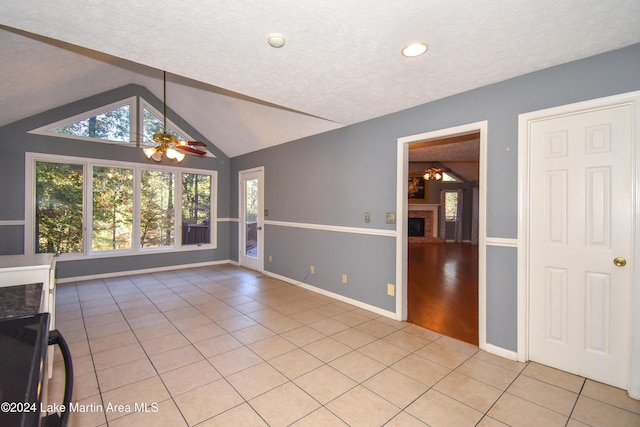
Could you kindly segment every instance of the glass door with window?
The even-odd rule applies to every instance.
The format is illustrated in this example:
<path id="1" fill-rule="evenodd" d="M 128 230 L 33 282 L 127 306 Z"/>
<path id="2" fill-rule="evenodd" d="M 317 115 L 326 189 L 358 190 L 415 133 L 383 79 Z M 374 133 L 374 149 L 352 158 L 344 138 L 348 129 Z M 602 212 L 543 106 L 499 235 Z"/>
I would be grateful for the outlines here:
<path id="1" fill-rule="evenodd" d="M 263 228 L 263 210 L 262 206 L 263 192 L 262 188 L 264 172 L 262 168 L 240 172 L 239 188 L 240 192 L 239 196 L 240 202 L 239 212 L 240 232 L 240 254 L 239 258 L 240 264 L 248 268 L 258 271 L 263 271 L 263 236 L 262 232 Z"/>

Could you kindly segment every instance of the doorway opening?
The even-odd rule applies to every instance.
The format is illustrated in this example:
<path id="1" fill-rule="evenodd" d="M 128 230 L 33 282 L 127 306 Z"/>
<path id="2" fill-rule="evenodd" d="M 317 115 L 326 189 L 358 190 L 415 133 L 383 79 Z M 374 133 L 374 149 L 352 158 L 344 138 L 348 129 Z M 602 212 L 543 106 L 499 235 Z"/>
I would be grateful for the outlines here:
<path id="1" fill-rule="evenodd" d="M 408 322 L 478 346 L 478 304 L 477 197 L 473 197 L 479 184 L 479 154 L 480 132 L 471 133 L 417 142 L 409 144 L 409 177 L 414 185 L 408 189 L 409 210 L 408 257 Z M 418 236 L 412 226 L 416 219 L 430 223 L 433 229 Z M 439 175 L 425 175 L 426 170 L 440 170 Z M 418 198 L 411 190 L 424 186 Z"/>
<path id="2" fill-rule="evenodd" d="M 398 139 L 398 222 L 397 255 L 398 280 L 400 293 L 396 309 L 399 318 L 440 333 L 484 348 L 486 344 L 485 303 L 486 299 L 484 275 L 485 265 L 485 206 L 484 186 L 486 182 L 486 121 Z M 437 180 L 424 178 L 425 171 L 431 168 L 441 170 L 446 178 Z M 415 226 L 414 218 L 424 218 L 424 229 Z M 423 231 L 423 236 L 416 236 L 416 231 Z"/>

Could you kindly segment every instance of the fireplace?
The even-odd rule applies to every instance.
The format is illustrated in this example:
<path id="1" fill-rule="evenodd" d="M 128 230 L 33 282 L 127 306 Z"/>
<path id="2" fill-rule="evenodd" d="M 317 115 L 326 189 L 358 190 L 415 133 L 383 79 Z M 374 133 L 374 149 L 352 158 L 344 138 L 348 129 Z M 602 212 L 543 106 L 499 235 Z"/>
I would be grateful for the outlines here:
<path id="1" fill-rule="evenodd" d="M 408 218 L 408 237 L 425 237 L 425 218 Z"/>
<path id="2" fill-rule="evenodd" d="M 409 206 L 407 227 L 409 243 L 439 243 L 443 240 L 438 237 L 438 209 L 439 205 L 433 204 L 414 204 Z"/>

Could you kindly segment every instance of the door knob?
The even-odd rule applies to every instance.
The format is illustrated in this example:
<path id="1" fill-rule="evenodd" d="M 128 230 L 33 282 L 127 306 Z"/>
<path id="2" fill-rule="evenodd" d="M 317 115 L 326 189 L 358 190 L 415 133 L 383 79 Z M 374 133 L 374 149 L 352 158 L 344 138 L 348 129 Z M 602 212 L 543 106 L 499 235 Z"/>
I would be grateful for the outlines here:
<path id="1" fill-rule="evenodd" d="M 627 262 L 625 258 L 621 257 L 615 257 L 613 261 L 616 266 L 621 267 L 625 266 Z"/>

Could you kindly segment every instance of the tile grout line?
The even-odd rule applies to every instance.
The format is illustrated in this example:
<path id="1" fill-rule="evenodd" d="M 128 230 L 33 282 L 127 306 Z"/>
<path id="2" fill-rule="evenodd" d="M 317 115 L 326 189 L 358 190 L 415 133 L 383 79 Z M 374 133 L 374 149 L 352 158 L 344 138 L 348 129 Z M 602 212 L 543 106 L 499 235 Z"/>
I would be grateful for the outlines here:
<path id="1" fill-rule="evenodd" d="M 149 362 L 153 368 L 166 391 L 170 398 L 165 400 L 172 400 L 178 411 L 185 422 L 188 426 L 188 423 L 184 415 L 170 393 L 155 366 L 151 360 L 150 356 L 147 352 L 139 338 L 135 332 L 129 321 L 122 310 L 122 308 L 115 298 L 110 287 L 105 282 L 105 285 L 116 304 L 120 312 L 128 326 L 136 341 L 146 356 Z M 134 280 L 129 279 L 136 288 L 146 296 L 144 297 L 150 301 L 154 306 L 154 307 L 158 308 L 153 302 L 142 290 Z M 158 309 L 163 316 L 169 321 L 161 310 Z M 121 386 L 113 390 L 127 386 L 128 384 Z M 109 425 L 109 421 L 107 418 L 107 426 Z M 125 415 L 118 418 L 123 418 L 127 416 Z M 93 352 L 91 352 L 92 358 L 93 360 Z M 96 371 L 96 377 L 97 375 L 97 369 Z M 101 400 L 102 398 L 102 392 L 101 394 Z"/>
<path id="2" fill-rule="evenodd" d="M 287 330 L 281 333 L 268 327 L 265 323 L 272 319 L 269 317 L 253 316 L 251 315 L 264 310 L 273 310 L 282 314 L 282 318 L 291 318 L 295 320 L 292 315 L 300 314 L 306 310 L 315 311 L 321 307 L 329 305 L 331 303 L 319 298 L 315 301 L 310 303 L 310 308 L 304 310 L 293 312 L 288 314 L 278 311 L 279 304 L 272 304 L 271 301 L 277 301 L 278 297 L 282 295 L 278 287 L 261 289 L 263 290 L 261 292 L 245 293 L 234 288 L 237 286 L 245 287 L 245 285 L 240 285 L 240 283 L 244 283 L 247 287 L 252 286 L 258 287 L 257 282 L 263 279 L 257 275 L 254 279 L 256 282 L 248 281 L 241 275 L 235 276 L 231 274 L 222 273 L 220 270 L 216 270 L 216 273 L 222 275 L 220 276 L 216 275 L 216 279 L 212 279 L 212 283 L 217 283 L 231 291 L 238 293 L 238 297 L 243 296 L 252 301 L 244 303 L 245 304 L 255 304 L 261 308 L 254 310 L 241 310 L 236 307 L 243 304 L 233 305 L 228 303 L 227 300 L 235 297 L 222 297 L 210 292 L 210 290 L 206 287 L 204 282 L 195 274 L 194 275 L 188 274 L 183 277 L 179 275 L 177 276 L 186 283 L 183 284 L 194 288 L 194 292 L 196 290 L 201 291 L 214 298 L 218 302 L 240 313 L 240 316 L 244 316 L 250 319 L 255 324 L 250 326 L 244 326 L 231 332 L 226 329 L 221 327 L 218 323 L 206 314 L 207 313 L 193 304 L 194 298 L 186 299 L 178 288 L 182 287 L 164 283 L 167 278 L 162 278 L 151 275 L 148 277 L 152 277 L 164 288 L 168 290 L 167 295 L 171 295 L 184 301 L 187 307 L 195 309 L 200 314 L 204 316 L 213 324 L 218 325 L 225 333 L 225 334 L 233 337 L 241 343 L 241 348 L 248 350 L 253 354 L 261 361 L 259 364 L 264 363 L 276 371 L 287 380 L 283 383 L 271 388 L 263 392 L 259 395 L 251 398 L 252 400 L 256 398 L 272 391 L 286 384 L 290 384 L 302 391 L 306 395 L 315 401 L 319 406 L 309 413 L 302 416 L 298 419 L 292 422 L 296 422 L 314 413 L 320 409 L 324 408 L 337 418 L 346 423 L 338 414 L 331 411 L 327 406 L 332 402 L 349 392 L 360 386 L 399 410 L 386 422 L 390 422 L 403 412 L 407 415 L 416 418 L 405 410 L 431 390 L 434 390 L 455 401 L 478 412 L 484 412 L 478 422 L 479 423 L 486 417 L 493 418 L 487 415 L 495 406 L 500 399 L 506 394 L 509 393 L 508 391 L 519 378 L 523 376 L 534 379 L 541 382 L 558 388 L 564 390 L 571 391 L 550 382 L 546 379 L 541 379 L 525 374 L 526 367 L 530 365 L 528 363 L 519 371 L 512 381 L 501 391 L 499 395 L 489 407 L 486 411 L 480 411 L 453 397 L 434 389 L 435 387 L 447 378 L 450 377 L 453 371 L 485 384 L 490 385 L 480 380 L 457 371 L 462 365 L 475 358 L 486 363 L 505 369 L 509 369 L 498 364 L 488 360 L 484 360 L 484 358 L 477 357 L 481 350 L 477 348 L 473 353 L 469 355 L 461 362 L 451 369 L 448 366 L 442 365 L 435 359 L 431 359 L 419 353 L 422 350 L 435 343 L 439 343 L 444 346 L 446 346 L 448 350 L 464 354 L 463 352 L 459 352 L 454 346 L 449 346 L 447 343 L 443 342 L 444 335 L 438 334 L 439 336 L 412 350 L 401 358 L 394 361 L 390 364 L 387 362 L 383 362 L 374 357 L 370 356 L 362 350 L 366 346 L 375 342 L 386 342 L 398 348 L 402 348 L 404 351 L 408 349 L 400 346 L 394 342 L 385 340 L 389 336 L 402 331 L 424 341 L 426 338 L 417 334 L 413 334 L 406 329 L 411 325 L 408 323 L 402 327 L 391 330 L 385 334 L 380 336 L 369 333 L 366 328 L 360 329 L 366 323 L 375 321 L 381 318 L 381 316 L 367 317 L 367 319 L 357 323 L 344 323 L 335 318 L 343 314 L 352 313 L 357 314 L 357 307 L 338 313 L 334 313 L 330 315 L 325 315 L 320 311 L 316 311 L 325 317 L 315 322 L 310 321 L 308 322 L 298 322 L 300 325 L 292 329 Z M 425 386 L 427 386 L 426 390 L 402 407 L 398 406 L 389 400 L 382 396 L 372 389 L 369 388 L 365 383 L 387 369 L 390 369 L 399 374 L 405 376 L 421 383 Z M 343 392 L 339 395 L 334 397 L 324 405 L 317 399 L 299 386 L 297 384 L 295 380 L 300 377 L 323 367 L 329 367 L 336 370 L 343 375 L 344 375 L 355 383 L 354 385 Z M 225 379 L 225 382 L 242 398 L 242 402 L 235 406 L 228 408 L 221 412 L 198 422 L 199 423 L 204 422 L 238 407 L 245 403 L 246 403 L 257 416 L 266 423 L 266 420 L 250 402 L 230 383 L 226 376 L 222 374 L 204 354 L 201 350 L 196 347 L 196 343 L 193 342 L 185 335 L 184 328 L 178 328 L 173 322 L 183 318 L 184 317 L 178 317 L 177 319 L 173 320 L 166 315 L 167 311 L 171 311 L 171 309 L 161 309 L 157 304 L 162 304 L 151 299 L 157 296 L 162 299 L 162 294 L 153 295 L 154 293 L 153 286 L 146 283 L 136 283 L 130 276 L 126 276 L 129 281 L 135 286 L 136 292 L 140 292 L 143 297 L 158 311 L 167 322 L 175 328 L 186 341 L 190 347 L 193 347 L 201 357 L 207 361 L 208 365 L 212 367 L 215 372 L 221 377 L 217 379 Z M 338 333 L 350 330 L 354 330 L 371 336 L 373 340 L 365 344 L 359 345 L 356 347 L 351 347 L 351 345 L 347 345 L 350 350 L 346 353 L 327 361 L 318 358 L 311 353 L 306 349 L 304 347 L 320 340 L 327 338 L 335 339 L 334 336 Z M 234 332 L 241 331 L 253 326 L 260 326 L 268 330 L 274 334 L 273 337 L 278 337 L 283 339 L 292 344 L 295 347 L 286 352 L 270 358 L 268 359 L 251 349 L 250 345 L 269 339 L 270 337 L 260 339 L 256 341 L 246 342 L 235 337 Z M 427 360 L 432 363 L 434 363 L 448 370 L 447 373 L 432 384 L 428 386 L 420 381 L 400 371 L 393 367 L 394 365 L 411 356 L 415 356 Z M 99 292 L 102 286 L 108 292 L 118 309 L 118 313 L 122 316 L 128 328 L 135 338 L 136 342 L 142 349 L 147 359 L 153 368 L 155 374 L 162 384 L 164 388 L 168 393 L 169 397 L 167 400 L 171 399 L 172 402 L 180 414 L 183 420 L 188 424 L 185 415 L 178 405 L 172 393 L 170 393 L 165 382 L 157 368 L 153 362 L 150 355 L 144 347 L 142 342 L 136 333 L 130 322 L 133 320 L 126 317 L 121 304 L 126 304 L 126 293 L 118 296 L 113 293 L 115 288 L 109 285 L 106 281 L 101 279 L 98 283 L 94 280 L 91 284 L 99 284 L 96 288 Z M 382 363 L 382 368 L 372 374 L 361 380 L 358 380 L 335 368 L 330 364 L 336 360 L 355 353 L 359 354 L 370 358 L 378 363 Z M 321 365 L 314 368 L 309 371 L 295 377 L 290 377 L 276 368 L 272 361 L 276 358 L 297 350 L 301 350 L 312 357 L 321 361 Z M 96 368 L 96 362 L 94 358 L 94 349 L 89 338 L 89 332 L 87 328 L 87 317 L 84 316 L 87 309 L 94 308 L 90 307 L 84 308 L 84 306 L 90 302 L 90 306 L 94 303 L 90 301 L 97 299 L 95 298 L 90 298 L 92 292 L 81 292 L 78 283 L 74 283 L 73 290 L 70 294 L 77 298 L 79 308 L 82 319 L 82 323 L 83 331 L 87 340 L 87 344 L 91 358 L 91 362 L 94 372 L 93 372 L 97 387 L 98 392 L 100 396 L 100 401 L 104 405 L 102 388 L 98 379 L 98 372 Z M 307 327 L 323 336 L 320 338 L 311 342 L 300 345 L 284 336 L 283 334 L 290 331 L 302 328 L 303 327 Z M 586 384 L 586 379 L 583 378 L 580 390 L 576 394 L 576 399 L 568 415 L 561 414 L 552 409 L 525 398 L 518 397 L 532 404 L 563 416 L 567 417 L 565 424 L 566 426 L 570 422 L 577 406 L 578 401 L 582 395 Z M 314 328 L 310 325 L 327 319 L 330 319 L 343 324 L 348 328 L 328 334 L 321 329 Z M 301 294 L 298 298 L 294 298 L 295 301 L 299 301 L 302 305 L 306 305 L 301 301 L 305 301 L 313 295 Z M 227 284 L 219 283 L 219 281 L 227 281 L 231 282 L 232 278 L 236 284 Z M 240 372 L 257 365 L 252 365 L 234 373 Z M 170 349 L 168 350 L 164 350 L 159 353 L 160 354 L 176 349 Z M 108 314 L 110 313 L 104 313 L 100 314 L 96 314 L 95 316 L 99 316 Z M 124 417 L 119 417 L 111 421 L 119 420 Z M 219 354 L 224 354 L 233 350 L 229 350 Z M 200 275 L 204 279 L 208 278 L 202 274 Z M 618 408 L 619 407 L 614 405 L 608 404 L 610 406 Z M 109 420 L 107 420 L 105 415 L 105 420 L 109 425 Z M 184 366 L 190 366 L 193 363 L 190 363 Z M 624 410 L 633 414 L 633 411 Z M 173 368 L 166 372 L 172 372 Z M 188 318 L 192 316 L 185 316 L 184 318 Z M 247 305 L 246 308 L 250 308 L 250 305 Z M 141 318 L 147 316 L 144 315 L 139 317 Z M 345 344 L 340 341 L 335 340 L 340 343 Z M 201 270 L 204 271 L 212 271 L 210 270 Z M 271 293 L 272 290 L 277 292 Z M 184 291 L 188 293 L 192 291 Z M 121 302 L 117 302 L 119 298 Z M 222 295 L 225 292 L 221 291 Z M 599 402 L 606 403 L 599 400 Z M 105 323 L 109 325 L 109 322 Z M 329 330 L 328 328 L 323 330 Z M 117 387 L 115 390 L 121 387 Z M 132 310 L 136 308 L 135 306 Z M 178 310 L 179 308 L 174 309 Z M 178 367 L 177 369 L 182 368 Z M 216 380 L 211 382 L 218 381 Z M 235 318 L 233 317 L 229 319 Z"/>

